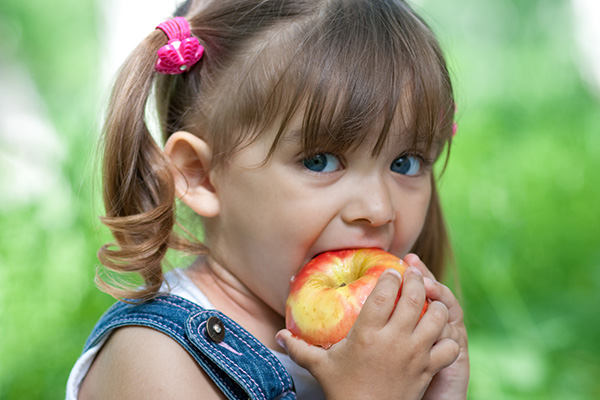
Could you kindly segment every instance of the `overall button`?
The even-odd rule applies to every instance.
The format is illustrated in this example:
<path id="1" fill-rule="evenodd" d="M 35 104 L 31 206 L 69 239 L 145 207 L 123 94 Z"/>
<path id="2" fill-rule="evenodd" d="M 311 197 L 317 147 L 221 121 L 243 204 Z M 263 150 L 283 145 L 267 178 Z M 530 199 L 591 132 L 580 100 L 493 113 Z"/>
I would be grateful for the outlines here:
<path id="1" fill-rule="evenodd" d="M 206 331 L 209 338 L 214 342 L 218 343 L 222 342 L 225 336 L 225 330 L 223 322 L 219 318 L 215 316 L 211 316 L 206 322 Z"/>

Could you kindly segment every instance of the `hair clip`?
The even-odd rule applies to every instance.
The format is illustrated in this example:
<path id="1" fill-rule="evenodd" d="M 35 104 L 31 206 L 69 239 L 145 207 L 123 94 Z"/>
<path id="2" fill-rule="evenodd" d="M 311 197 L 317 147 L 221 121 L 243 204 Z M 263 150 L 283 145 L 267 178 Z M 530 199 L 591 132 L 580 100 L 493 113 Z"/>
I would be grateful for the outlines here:
<path id="1" fill-rule="evenodd" d="M 180 74 L 186 71 L 200 60 L 204 52 L 204 48 L 200 44 L 196 37 L 191 36 L 191 32 L 190 27 L 186 19 L 182 17 L 175 17 L 164 22 L 158 25 L 155 29 L 161 29 L 168 37 L 168 43 L 157 51 L 158 59 L 155 66 L 156 72 L 167 74 Z"/>

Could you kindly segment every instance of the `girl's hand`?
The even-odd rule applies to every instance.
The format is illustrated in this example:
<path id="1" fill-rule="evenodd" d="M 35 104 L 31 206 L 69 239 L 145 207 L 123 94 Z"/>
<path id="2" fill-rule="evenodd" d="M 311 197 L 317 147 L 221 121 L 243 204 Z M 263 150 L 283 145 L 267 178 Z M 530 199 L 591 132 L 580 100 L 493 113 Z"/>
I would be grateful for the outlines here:
<path id="1" fill-rule="evenodd" d="M 277 334 L 277 341 L 285 348 L 292 359 L 311 372 L 320 383 L 328 399 L 379 399 L 421 399 L 433 377 L 441 370 L 454 363 L 462 350 L 456 339 L 460 336 L 448 330 L 448 308 L 441 301 L 432 301 L 422 320 L 418 320 L 426 298 L 426 291 L 422 274 L 417 268 L 409 268 L 404 275 L 402 294 L 396 308 L 394 304 L 402 281 L 400 274 L 392 270 L 384 272 L 363 307 L 359 316 L 347 337 L 327 350 L 307 343 L 295 337 L 286 329 Z"/>
<path id="2" fill-rule="evenodd" d="M 467 334 L 463 319 L 463 311 L 458 301 L 448 287 L 436 281 L 433 275 L 416 254 L 408 254 L 404 259 L 408 264 L 419 269 L 425 277 L 425 286 L 427 297 L 432 300 L 442 302 L 448 309 L 448 321 L 442 333 L 441 338 L 450 339 L 459 344 L 460 352 L 455 362 L 440 371 L 434 376 L 425 393 L 423 399 L 427 400 L 432 399 L 466 399 L 470 371 L 467 341 Z"/>

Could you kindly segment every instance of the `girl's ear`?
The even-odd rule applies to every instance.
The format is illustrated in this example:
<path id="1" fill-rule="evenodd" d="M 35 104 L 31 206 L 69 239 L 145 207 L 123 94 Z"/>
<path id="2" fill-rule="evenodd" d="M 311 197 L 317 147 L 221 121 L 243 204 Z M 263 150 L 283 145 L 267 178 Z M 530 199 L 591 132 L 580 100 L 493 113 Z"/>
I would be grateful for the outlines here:
<path id="1" fill-rule="evenodd" d="M 168 139 L 165 146 L 164 152 L 171 162 L 171 168 L 175 184 L 177 196 L 196 213 L 205 217 L 213 217 L 219 214 L 220 204 L 216 191 L 210 180 L 210 170 L 212 153 L 208 144 L 203 140 L 188 132 L 180 131 L 172 134 Z"/>

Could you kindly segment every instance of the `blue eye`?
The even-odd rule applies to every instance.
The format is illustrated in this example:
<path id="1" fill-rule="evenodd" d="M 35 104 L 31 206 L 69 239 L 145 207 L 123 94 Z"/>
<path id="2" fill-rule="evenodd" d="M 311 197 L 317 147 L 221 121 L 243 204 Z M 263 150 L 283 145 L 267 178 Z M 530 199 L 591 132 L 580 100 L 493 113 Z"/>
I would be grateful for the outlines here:
<path id="1" fill-rule="evenodd" d="M 312 171 L 317 172 L 333 172 L 339 170 L 341 165 L 340 160 L 334 155 L 327 153 L 321 153 L 308 157 L 302 160 L 303 166 Z"/>
<path id="2" fill-rule="evenodd" d="M 421 169 L 421 162 L 418 157 L 414 156 L 402 156 L 393 161 L 391 165 L 391 170 L 396 173 L 404 175 L 413 176 L 417 175 Z"/>

